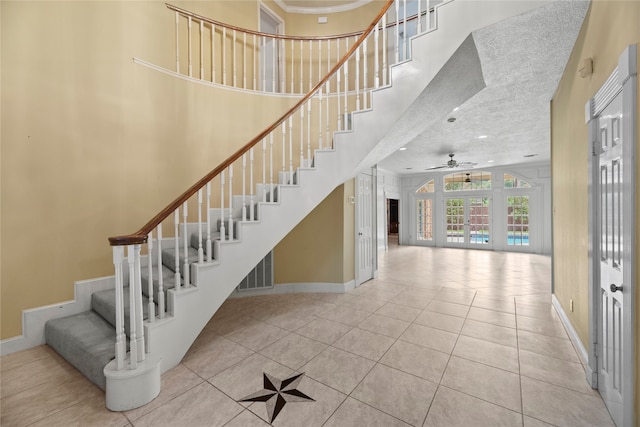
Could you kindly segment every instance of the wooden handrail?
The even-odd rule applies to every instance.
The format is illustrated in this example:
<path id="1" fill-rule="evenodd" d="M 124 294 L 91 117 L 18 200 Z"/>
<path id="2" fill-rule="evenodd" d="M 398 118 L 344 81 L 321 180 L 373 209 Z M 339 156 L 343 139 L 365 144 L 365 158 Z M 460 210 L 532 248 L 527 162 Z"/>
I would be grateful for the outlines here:
<path id="1" fill-rule="evenodd" d="M 281 117 L 233 154 L 222 163 L 198 181 L 156 215 L 139 230 L 133 234 L 113 237 L 109 237 L 110 246 L 130 245 L 146 243 L 149 234 L 164 220 L 207 184 L 262 140 L 279 126 L 312 97 L 347 61 L 374 29 L 392 4 L 394 0 L 387 0 L 382 9 L 356 42 L 323 78 L 301 99 Z"/>
<path id="2" fill-rule="evenodd" d="M 186 10 L 168 3 L 165 3 L 168 8 L 185 16 L 206 22 L 219 27 L 223 27 L 243 33 L 245 33 L 262 37 L 286 40 L 303 41 L 318 41 L 342 39 L 350 37 L 360 36 L 363 32 L 363 31 L 327 36 L 297 36 L 278 34 L 266 33 L 247 29 L 228 24 L 205 17 Z M 418 19 L 418 16 L 423 16 L 427 14 L 426 10 L 406 18 L 407 23 L 408 22 Z M 387 24 L 385 28 L 390 28 L 398 24 L 401 20 L 398 20 Z M 435 10 L 431 6 L 430 11 Z"/>

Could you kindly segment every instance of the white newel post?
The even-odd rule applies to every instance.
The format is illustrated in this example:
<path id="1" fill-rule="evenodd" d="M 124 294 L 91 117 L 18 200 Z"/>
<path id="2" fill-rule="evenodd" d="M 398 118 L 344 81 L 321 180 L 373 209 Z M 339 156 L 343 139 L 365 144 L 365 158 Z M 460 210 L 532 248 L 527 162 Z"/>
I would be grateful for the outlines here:
<path id="1" fill-rule="evenodd" d="M 204 23 L 201 19 L 200 22 L 200 80 L 204 79 L 204 42 L 203 44 L 204 36 Z"/>
<path id="2" fill-rule="evenodd" d="M 262 202 L 266 202 L 267 201 L 266 180 L 266 137 L 265 137 L 262 142 L 262 186 L 263 184 L 262 191 Z"/>
<path id="3" fill-rule="evenodd" d="M 289 118 L 289 174 L 287 182 L 287 184 L 293 184 L 293 115 L 290 115 Z"/>
<path id="4" fill-rule="evenodd" d="M 311 112 L 311 106 L 312 98 L 310 98 L 307 102 L 307 155 L 308 163 L 307 167 L 311 167 Z"/>
<path id="5" fill-rule="evenodd" d="M 270 134 L 270 165 L 269 174 L 270 180 L 269 178 L 270 186 L 270 191 L 271 197 L 269 201 L 274 202 L 274 193 L 273 172 L 273 132 L 275 132 L 276 131 L 272 131 Z"/>
<path id="6" fill-rule="evenodd" d="M 148 236 L 148 264 L 147 262 L 148 273 L 148 321 L 152 323 L 155 321 L 155 307 L 153 293 L 153 235 L 151 231 Z"/>
<path id="7" fill-rule="evenodd" d="M 236 30 L 233 30 L 233 34 L 232 43 L 233 41 L 232 50 L 232 60 L 233 62 L 232 67 L 233 77 L 232 81 L 233 87 L 237 87 L 237 80 L 236 59 L 236 42 L 237 34 Z"/>
<path id="8" fill-rule="evenodd" d="M 377 88 L 380 86 L 380 77 L 379 79 L 380 74 L 379 53 L 380 46 L 379 41 L 379 24 L 377 24 L 374 29 L 374 87 Z M 384 26 L 382 30 L 384 32 Z"/>
<path id="9" fill-rule="evenodd" d="M 387 38 L 388 40 L 386 28 L 387 24 L 387 14 L 385 14 L 382 19 L 382 38 L 383 36 L 382 45 L 383 46 L 382 53 L 382 70 L 383 74 L 382 79 L 382 85 L 387 85 Z"/>
<path id="10" fill-rule="evenodd" d="M 123 277 L 124 246 L 112 246 L 113 256 L 113 260 L 115 272 L 116 308 L 116 336 L 115 351 L 116 369 L 121 371 L 124 367 L 124 363 L 126 351 L 126 339 L 124 327 L 124 312 L 123 289 L 124 288 Z"/>
<path id="11" fill-rule="evenodd" d="M 215 58 L 215 25 L 211 23 L 211 80 L 214 84 L 216 82 L 215 75 L 216 75 Z"/>
<path id="12" fill-rule="evenodd" d="M 138 348 L 136 343 L 137 341 L 137 333 L 136 329 L 137 327 L 136 316 L 135 285 L 135 245 L 128 246 L 127 254 L 129 277 L 129 321 L 130 325 L 129 334 L 130 350 L 129 365 L 129 369 L 136 369 L 138 360 L 137 352 Z"/>
<path id="13" fill-rule="evenodd" d="M 222 84 L 224 85 L 228 84 L 226 82 L 226 27 L 223 27 L 222 36 L 222 65 L 221 63 L 222 71 Z"/>

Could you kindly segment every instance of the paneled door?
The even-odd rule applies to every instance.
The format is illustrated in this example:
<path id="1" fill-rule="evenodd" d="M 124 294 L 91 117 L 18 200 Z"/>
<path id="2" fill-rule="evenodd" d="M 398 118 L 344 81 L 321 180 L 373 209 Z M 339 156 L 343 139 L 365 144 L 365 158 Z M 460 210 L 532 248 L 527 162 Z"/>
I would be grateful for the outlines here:
<path id="1" fill-rule="evenodd" d="M 491 213 L 490 198 L 485 196 L 465 196 L 463 197 L 455 197 L 445 198 L 445 246 L 471 248 L 492 248 L 491 229 Z"/>
<path id="2" fill-rule="evenodd" d="M 375 254 L 374 250 L 373 227 L 373 209 L 372 188 L 373 176 L 365 174 L 360 174 L 357 179 L 357 204 L 356 208 L 357 214 L 356 229 L 357 227 L 357 237 L 356 241 L 357 247 L 357 269 L 356 286 L 368 280 L 373 278 L 373 258 Z"/>
<path id="3" fill-rule="evenodd" d="M 623 169 L 625 165 L 623 156 L 622 121 L 622 95 L 618 94 L 599 116 L 598 123 L 600 153 L 599 158 L 599 202 L 598 211 L 600 219 L 600 302 L 601 316 L 598 341 L 599 347 L 598 388 L 616 424 L 622 427 L 623 381 L 630 380 L 624 372 L 623 353 L 627 351 L 624 339 L 624 310 L 625 286 L 623 282 L 624 265 L 623 258 L 624 253 L 623 206 Z"/>

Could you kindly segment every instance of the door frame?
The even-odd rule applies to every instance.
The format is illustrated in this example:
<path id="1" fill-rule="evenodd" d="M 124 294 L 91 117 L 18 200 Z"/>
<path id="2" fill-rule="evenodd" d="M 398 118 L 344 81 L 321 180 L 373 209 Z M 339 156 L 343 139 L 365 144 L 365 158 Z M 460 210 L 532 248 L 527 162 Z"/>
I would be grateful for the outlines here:
<path id="1" fill-rule="evenodd" d="M 611 75 L 595 95 L 587 103 L 585 109 L 589 137 L 588 186 L 589 197 L 588 204 L 588 260 L 589 278 L 588 282 L 589 298 L 589 341 L 587 350 L 588 360 L 586 371 L 587 382 L 594 388 L 598 388 L 598 377 L 599 363 L 597 351 L 598 344 L 597 339 L 601 324 L 601 311 L 599 294 L 600 284 L 600 220 L 598 213 L 599 151 L 595 149 L 599 139 L 598 119 L 601 112 L 617 95 L 622 94 L 623 113 L 627 118 L 623 124 L 622 132 L 624 144 L 623 155 L 627 161 L 623 170 L 624 188 L 623 208 L 624 250 L 623 260 L 624 264 L 623 281 L 626 295 L 623 304 L 623 338 L 625 346 L 622 363 L 626 380 L 622 385 L 623 401 L 623 426 L 632 426 L 634 422 L 635 386 L 634 374 L 635 368 L 634 358 L 635 336 L 635 265 L 635 175 L 637 112 L 636 108 L 637 80 L 637 45 L 629 45 L 619 58 L 618 65 Z"/>

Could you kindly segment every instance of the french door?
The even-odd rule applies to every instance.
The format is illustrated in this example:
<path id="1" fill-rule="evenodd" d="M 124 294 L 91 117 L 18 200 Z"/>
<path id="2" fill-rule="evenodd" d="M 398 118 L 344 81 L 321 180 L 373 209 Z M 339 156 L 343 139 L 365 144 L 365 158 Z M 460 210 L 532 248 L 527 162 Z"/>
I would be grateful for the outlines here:
<path id="1" fill-rule="evenodd" d="M 490 249 L 493 245 L 492 241 L 491 218 L 491 210 L 490 197 L 486 196 L 475 196 L 449 197 L 445 198 L 445 213 L 444 217 L 445 237 L 444 242 L 445 246 L 453 247 L 474 248 L 485 248 Z"/>

